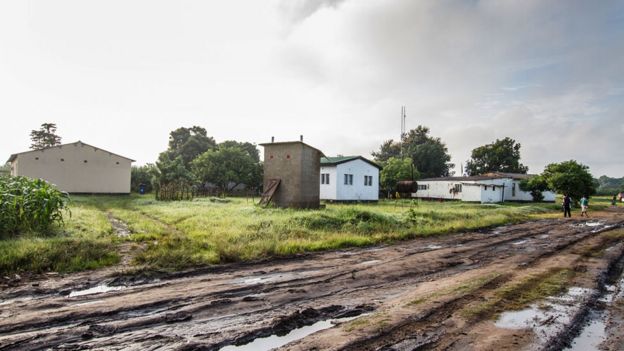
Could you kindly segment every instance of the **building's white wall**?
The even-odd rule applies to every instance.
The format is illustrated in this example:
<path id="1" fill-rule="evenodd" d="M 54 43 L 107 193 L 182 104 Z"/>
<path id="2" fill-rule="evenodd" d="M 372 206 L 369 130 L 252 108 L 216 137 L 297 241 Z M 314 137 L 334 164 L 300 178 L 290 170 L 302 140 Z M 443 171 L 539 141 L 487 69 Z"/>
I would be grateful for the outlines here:
<path id="1" fill-rule="evenodd" d="M 550 191 L 546 191 L 542 193 L 544 197 L 543 201 L 548 202 L 555 202 L 556 200 L 556 196 L 555 192 Z"/>
<path id="2" fill-rule="evenodd" d="M 422 190 L 418 189 L 414 197 L 421 198 L 442 199 L 446 199 L 450 200 L 455 199 L 461 199 L 461 193 L 454 194 L 449 191 L 459 182 L 449 181 L 417 181 L 418 185 L 427 185 L 427 189 Z"/>
<path id="3" fill-rule="evenodd" d="M 14 171 L 16 175 L 43 179 L 55 185 L 61 190 L 72 193 L 130 193 L 130 186 L 131 160 L 107 152 L 87 145 L 75 143 L 53 148 L 19 154 L 15 163 Z"/>
<path id="4" fill-rule="evenodd" d="M 321 166 L 320 171 L 321 175 L 324 174 L 329 174 L 329 184 L 320 184 L 320 200 L 338 200 L 337 195 L 337 186 L 338 180 L 336 176 L 336 166 Z"/>
<path id="5" fill-rule="evenodd" d="M 336 189 L 336 196 L 335 200 L 342 201 L 377 201 L 379 194 L 379 169 L 360 159 L 356 159 L 335 166 L 335 178 L 331 178 L 330 183 L 331 186 L 331 180 L 335 179 Z M 344 174 L 353 174 L 353 185 L 344 185 Z M 364 186 L 364 175 L 372 176 L 372 186 Z M 320 197 L 323 198 L 323 193 Z"/>
<path id="6" fill-rule="evenodd" d="M 483 187 L 479 185 L 472 185 L 464 184 L 462 187 L 461 199 L 462 201 L 471 202 L 481 202 L 481 197 L 482 189 Z"/>
<path id="7" fill-rule="evenodd" d="M 481 188 L 481 203 L 497 203 L 503 201 L 503 188 L 499 186 L 484 186 L 479 187 Z"/>

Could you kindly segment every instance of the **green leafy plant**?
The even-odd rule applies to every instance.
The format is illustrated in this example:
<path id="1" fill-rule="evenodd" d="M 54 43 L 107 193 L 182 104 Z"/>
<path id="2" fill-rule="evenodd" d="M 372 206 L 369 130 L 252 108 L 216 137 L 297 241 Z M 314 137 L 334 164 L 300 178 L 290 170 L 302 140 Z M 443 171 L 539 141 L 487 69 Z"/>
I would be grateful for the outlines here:
<path id="1" fill-rule="evenodd" d="M 0 237 L 15 236 L 25 232 L 35 232 L 43 234 L 49 233 L 51 228 L 54 224 L 63 224 L 63 214 L 68 211 L 69 196 L 52 185 L 41 179 L 32 179 L 24 177 L 0 177 Z"/>

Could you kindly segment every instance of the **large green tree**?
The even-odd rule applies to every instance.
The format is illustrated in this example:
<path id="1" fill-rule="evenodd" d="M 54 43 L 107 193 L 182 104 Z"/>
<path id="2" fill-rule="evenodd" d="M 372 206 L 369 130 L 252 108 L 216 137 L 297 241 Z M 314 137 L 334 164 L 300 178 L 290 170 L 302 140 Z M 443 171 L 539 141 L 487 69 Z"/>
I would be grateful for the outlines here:
<path id="1" fill-rule="evenodd" d="M 53 123 L 42 123 L 39 130 L 32 130 L 30 134 L 31 142 L 31 149 L 38 150 L 62 144 L 61 143 L 61 137 L 56 134 L 57 126 Z"/>
<path id="2" fill-rule="evenodd" d="M 161 153 L 157 162 L 154 176 L 152 180 L 153 187 L 157 190 L 162 186 L 171 184 L 186 185 L 190 185 L 194 183 L 194 175 L 187 169 L 181 156 L 171 159 L 169 157 L 166 153 Z"/>
<path id="3" fill-rule="evenodd" d="M 228 140 L 220 143 L 218 145 L 219 148 L 230 147 L 236 147 L 240 148 L 249 154 L 255 162 L 260 162 L 260 156 L 259 151 L 256 145 L 248 142 L 240 142 L 232 140 Z"/>
<path id="4" fill-rule="evenodd" d="M 401 148 L 400 144 L 391 139 L 383 142 L 380 147 L 379 151 L 372 151 L 372 155 L 378 163 L 383 163 L 387 161 L 393 157 L 397 158 L 401 156 Z"/>
<path id="5" fill-rule="evenodd" d="M 529 168 L 520 163 L 520 152 L 521 144 L 506 136 L 504 139 L 498 139 L 492 143 L 478 147 L 472 150 L 471 157 L 466 166 L 466 170 L 469 175 L 477 175 L 492 172 L 519 173 L 526 174 Z"/>
<path id="6" fill-rule="evenodd" d="M 450 161 L 451 159 L 446 146 L 439 138 L 429 136 L 429 128 L 424 126 L 420 126 L 411 130 L 402 137 L 402 142 L 397 142 L 393 140 L 388 140 L 383 143 L 378 152 L 373 152 L 376 161 L 383 163 L 391 158 L 396 158 L 401 156 L 410 158 L 422 177 L 426 178 L 435 177 L 448 176 L 454 166 Z"/>
<path id="7" fill-rule="evenodd" d="M 207 135 L 206 129 L 198 126 L 194 126 L 190 128 L 182 127 L 170 132 L 168 148 L 165 152 L 165 156 L 171 160 L 181 157 L 183 163 L 186 168 L 190 170 L 190 163 L 197 157 L 207 151 L 215 148 L 216 144 L 215 140 Z"/>
<path id="8" fill-rule="evenodd" d="M 205 183 L 209 182 L 215 184 L 221 191 L 226 193 L 230 191 L 240 184 L 255 185 L 261 175 L 261 168 L 259 163 L 254 160 L 247 150 L 239 146 L 224 146 L 213 150 L 209 150 L 197 157 L 192 163 L 192 168 L 193 172 L 200 182 Z"/>
<path id="9" fill-rule="evenodd" d="M 386 191 L 392 193 L 396 190 L 397 183 L 402 180 L 411 180 L 412 178 L 417 179 L 419 178 L 419 173 L 415 166 L 414 168 L 411 158 L 390 157 L 387 161 L 383 163 L 383 167 L 380 173 L 380 186 Z"/>
<path id="10" fill-rule="evenodd" d="M 549 188 L 561 194 L 567 194 L 577 201 L 584 196 L 590 196 L 594 194 L 596 190 L 592 175 L 589 171 L 589 167 L 572 160 L 559 163 L 553 163 L 546 166 L 544 171 L 541 176 L 546 182 Z"/>

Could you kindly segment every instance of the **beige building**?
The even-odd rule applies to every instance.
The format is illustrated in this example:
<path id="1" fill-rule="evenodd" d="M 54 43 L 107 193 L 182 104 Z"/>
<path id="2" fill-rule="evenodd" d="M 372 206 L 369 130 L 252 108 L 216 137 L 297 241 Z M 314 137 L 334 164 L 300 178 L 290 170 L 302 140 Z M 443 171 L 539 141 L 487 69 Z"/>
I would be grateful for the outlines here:
<path id="1" fill-rule="evenodd" d="M 266 190 L 273 180 L 279 182 L 271 201 L 278 207 L 305 208 L 318 208 L 320 204 L 319 196 L 320 192 L 320 160 L 323 155 L 321 151 L 300 141 L 291 142 L 274 142 L 259 145 L 264 146 L 264 189 Z"/>
<path id="2" fill-rule="evenodd" d="M 43 179 L 57 186 L 60 190 L 72 193 L 91 193 L 126 194 L 130 192 L 131 165 L 134 160 L 113 153 L 78 141 L 74 143 L 60 145 L 44 149 L 28 151 L 11 155 L 8 161 L 11 168 L 11 175 Z"/>

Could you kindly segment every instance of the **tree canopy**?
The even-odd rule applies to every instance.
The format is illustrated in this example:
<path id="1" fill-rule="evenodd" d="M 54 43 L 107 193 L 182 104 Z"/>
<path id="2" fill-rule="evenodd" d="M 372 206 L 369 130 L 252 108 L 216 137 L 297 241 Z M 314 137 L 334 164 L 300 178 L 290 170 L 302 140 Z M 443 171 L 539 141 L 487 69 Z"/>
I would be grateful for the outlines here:
<path id="1" fill-rule="evenodd" d="M 221 146 L 216 149 L 207 151 L 195 159 L 192 163 L 192 170 L 200 182 L 205 183 L 214 183 L 222 192 L 227 192 L 233 189 L 240 184 L 254 185 L 258 183 L 258 178 L 261 177 L 261 169 L 259 163 L 254 160 L 247 150 L 240 146 Z"/>
<path id="2" fill-rule="evenodd" d="M 194 126 L 190 128 L 182 127 L 170 132 L 168 148 L 165 152 L 167 157 L 171 160 L 181 157 L 183 163 L 186 169 L 190 169 L 190 164 L 196 157 L 205 152 L 216 147 L 216 141 L 211 137 L 207 136 L 206 129 L 198 126 Z"/>
<path id="3" fill-rule="evenodd" d="M 447 176 L 451 173 L 451 169 L 455 166 L 450 162 L 451 157 L 445 144 L 438 138 L 431 137 L 429 134 L 429 128 L 424 126 L 419 126 L 415 129 L 412 129 L 402 137 L 402 142 L 400 143 L 391 139 L 384 142 L 380 147 L 379 151 L 372 153 L 376 161 L 383 164 L 391 158 L 396 158 L 401 156 L 401 149 L 404 157 L 409 157 L 421 176 L 425 178 Z"/>
<path id="4" fill-rule="evenodd" d="M 519 173 L 526 174 L 529 168 L 520 163 L 520 152 L 521 144 L 506 136 L 504 139 L 497 139 L 495 142 L 478 147 L 472 150 L 471 157 L 466 166 L 466 172 L 470 175 L 477 175 L 492 172 Z"/>
<path id="5" fill-rule="evenodd" d="M 546 182 L 549 188 L 561 194 L 567 194 L 574 199 L 578 201 L 582 196 L 590 196 L 594 194 L 596 190 L 592 175 L 589 171 L 589 167 L 572 160 L 559 163 L 553 163 L 546 166 L 544 171 L 541 176 Z"/>
<path id="6" fill-rule="evenodd" d="M 61 143 L 61 137 L 56 134 L 57 126 L 53 123 L 42 123 L 39 130 L 31 130 L 30 137 L 32 142 L 30 148 L 34 150 L 42 149 L 62 144 Z"/>
<path id="7" fill-rule="evenodd" d="M 380 184 L 383 189 L 389 192 L 394 192 L 398 181 L 412 179 L 412 172 L 415 179 L 419 178 L 419 172 L 413 165 L 412 160 L 409 158 L 390 157 L 385 163 L 380 173 Z"/>

